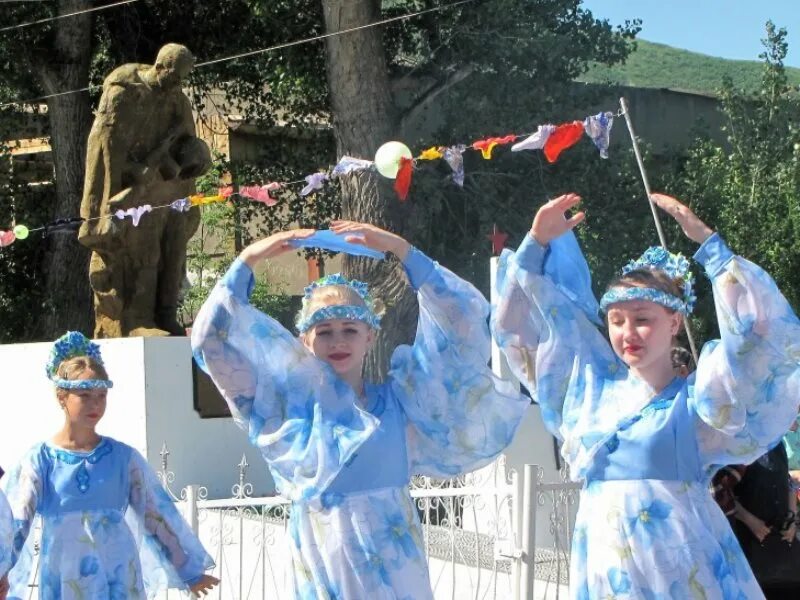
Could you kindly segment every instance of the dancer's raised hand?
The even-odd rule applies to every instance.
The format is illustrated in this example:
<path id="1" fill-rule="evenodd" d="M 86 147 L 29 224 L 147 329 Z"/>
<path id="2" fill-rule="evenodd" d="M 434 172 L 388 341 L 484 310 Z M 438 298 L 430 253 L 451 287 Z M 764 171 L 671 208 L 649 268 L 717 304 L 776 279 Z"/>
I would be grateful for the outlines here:
<path id="1" fill-rule="evenodd" d="M 571 216 L 567 216 L 567 212 L 580 203 L 581 197 L 574 193 L 570 193 L 558 197 L 544 204 L 536 213 L 531 230 L 531 234 L 540 245 L 544 246 L 567 231 L 572 229 L 584 220 L 586 213 L 578 212 Z"/>
<path id="2" fill-rule="evenodd" d="M 410 248 L 410 244 L 402 237 L 371 224 L 342 220 L 338 220 L 331 223 L 331 229 L 337 234 L 344 235 L 346 241 L 365 246 L 383 252 L 393 252 L 400 260 L 404 260 Z"/>
<path id="3" fill-rule="evenodd" d="M 240 257 L 248 266 L 252 268 L 263 260 L 272 258 L 296 248 L 291 244 L 292 240 L 307 238 L 316 232 L 312 229 L 297 229 L 279 232 L 251 244 L 242 251 Z"/>
<path id="4" fill-rule="evenodd" d="M 701 244 L 715 232 L 696 216 L 692 210 L 675 198 L 661 193 L 652 193 L 650 197 L 657 206 L 672 216 L 679 224 L 687 237 L 699 244 Z"/>

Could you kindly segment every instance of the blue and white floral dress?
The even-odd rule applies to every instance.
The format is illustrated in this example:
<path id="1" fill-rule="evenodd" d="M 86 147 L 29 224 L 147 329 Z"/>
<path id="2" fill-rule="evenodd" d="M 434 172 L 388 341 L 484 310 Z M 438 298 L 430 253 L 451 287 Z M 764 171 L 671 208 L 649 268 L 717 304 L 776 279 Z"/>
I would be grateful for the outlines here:
<path id="1" fill-rule="evenodd" d="M 498 282 L 500 299 L 493 318 L 493 332 L 518 378 L 536 395 L 547 428 L 563 441 L 562 452 L 576 480 L 585 480 L 573 538 L 570 585 L 572 598 L 717 599 L 751 600 L 764 597 L 723 514 L 708 493 L 707 483 L 718 465 L 752 462 L 779 440 L 796 416 L 800 393 L 800 323 L 769 275 L 752 263 L 733 255 L 716 233 L 703 244 L 695 255 L 712 282 L 722 339 L 705 344 L 695 373 L 685 380 L 678 377 L 656 394 L 629 371 L 597 328 L 583 282 L 588 281 L 588 269 L 577 245 L 555 243 L 544 249 L 528 236 L 515 254 L 509 252 L 502 258 Z M 574 272 L 551 277 L 547 261 L 573 265 Z"/>
<path id="2" fill-rule="evenodd" d="M 280 493 L 292 501 L 290 527 L 295 599 L 387 600 L 392 599 L 421 600 L 432 597 L 420 521 L 408 489 L 411 474 L 449 477 L 488 464 L 511 440 L 529 401 L 508 383 L 495 378 L 487 366 L 490 350 L 487 302 L 476 289 L 414 249 L 404 263 L 408 276 L 418 295 L 420 312 L 415 344 L 395 349 L 386 383 L 366 386 L 363 406 L 350 385 L 276 321 L 252 307 L 248 300 L 253 284 L 253 273 L 245 263 L 236 260 L 199 313 L 191 335 L 197 362 L 208 371 L 226 399 L 236 421 L 249 432 L 249 440 L 261 450 Z"/>
<path id="3" fill-rule="evenodd" d="M 7 573 L 11 566 L 11 560 L 13 533 L 13 518 L 10 507 L 4 493 L 0 490 L 0 578 Z"/>
<path id="4" fill-rule="evenodd" d="M 187 589 L 213 567 L 213 562 L 161 486 L 155 474 L 140 454 L 129 446 L 105 436 L 91 452 L 68 451 L 45 442 L 35 445 L 7 476 L 5 489 L 15 522 L 9 599 L 27 599 L 34 574 L 33 535 L 29 535 L 36 514 L 41 516 L 43 528 L 38 567 L 39 599 L 44 600 L 135 600 L 150 598 L 168 587 Z"/>

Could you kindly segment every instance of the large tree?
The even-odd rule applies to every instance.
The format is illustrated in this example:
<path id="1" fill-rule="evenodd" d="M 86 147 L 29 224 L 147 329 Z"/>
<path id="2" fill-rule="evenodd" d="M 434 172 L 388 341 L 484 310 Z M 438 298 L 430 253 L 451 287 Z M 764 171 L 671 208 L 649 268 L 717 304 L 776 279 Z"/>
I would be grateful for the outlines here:
<path id="1" fill-rule="evenodd" d="M 624 59 L 629 49 L 627 42 L 636 31 L 636 24 L 628 24 L 616 33 L 607 23 L 596 20 L 574 0 L 496 0 L 492 2 L 476 1 L 429 12 L 417 19 L 399 22 L 383 29 L 371 28 L 326 39 L 326 58 L 331 113 L 338 154 L 371 157 L 378 146 L 389 139 L 410 137 L 410 129 L 427 110 L 444 107 L 444 126 L 435 134 L 442 137 L 418 142 L 464 140 L 466 136 L 497 134 L 503 129 L 519 130 L 557 105 L 562 112 L 571 104 L 558 97 L 592 60 L 611 64 Z M 461 253 L 475 254 L 481 238 L 481 210 L 467 210 L 469 225 L 461 229 L 462 239 L 456 243 L 449 226 L 461 223 L 429 205 L 432 197 L 449 202 L 442 193 L 415 193 L 407 204 L 401 206 L 391 188 L 375 174 L 364 173 L 347 179 L 342 186 L 342 216 L 379 224 L 427 246 L 437 243 L 457 248 Z M 352 258 L 345 261 L 347 273 L 367 280 L 390 305 L 385 327 L 368 364 L 369 374 L 377 378 L 385 372 L 389 352 L 399 343 L 408 342 L 413 335 L 415 304 L 396 263 L 380 264 Z M 327 34 L 378 21 L 383 14 L 390 16 L 436 7 L 438 3 L 424 1 L 322 0 Z M 404 79 L 415 83 L 405 89 L 406 100 L 397 101 Z M 524 202 L 532 212 L 532 189 Z M 498 198 L 500 207 L 510 209 L 510 204 Z"/>
<path id="2" fill-rule="evenodd" d="M 332 122 L 335 144 L 329 145 L 324 135 L 312 154 L 332 163 L 344 152 L 370 158 L 377 146 L 390 139 L 405 139 L 411 146 L 464 141 L 509 130 L 528 129 L 541 120 L 562 120 L 582 116 L 569 111 L 580 103 L 569 83 L 593 61 L 615 63 L 626 57 L 637 24 L 628 24 L 616 30 L 581 7 L 579 0 L 476 0 L 450 7 L 431 0 L 222 0 L 176 3 L 141 0 L 135 3 L 20 30 L 21 38 L 0 38 L 0 69 L 16 97 L 44 93 L 40 74 L 54 63 L 59 28 L 74 29 L 77 17 L 91 21 L 81 32 L 90 31 L 91 72 L 63 85 L 75 89 L 102 82 L 102 76 L 120 62 L 151 62 L 159 46 L 168 41 L 187 44 L 203 61 L 263 48 L 276 44 L 374 22 L 379 19 L 442 6 L 416 17 L 329 38 L 323 43 L 311 43 L 197 68 L 193 80 L 193 95 L 198 108 L 213 109 L 212 87 L 227 97 L 222 112 L 236 111 L 263 126 L 278 124 L 318 132 L 320 123 Z M 408 203 L 400 205 L 387 182 L 372 175 L 353 177 L 342 183 L 343 216 L 373 221 L 396 230 L 438 256 L 461 259 L 451 263 L 464 274 L 484 255 L 475 245 L 495 218 L 517 227 L 529 218 L 531 200 L 545 196 L 542 186 L 515 192 L 521 181 L 531 181 L 531 173 L 551 170 L 527 161 L 522 170 L 502 164 L 484 168 L 469 164 L 466 192 L 446 186 L 446 172 L 434 169 L 417 177 Z M 378 284 L 394 308 L 369 370 L 378 374 L 385 363 L 386 350 L 411 337 L 414 306 L 395 263 L 376 266 L 359 261 L 347 261 L 348 272 Z M 82 252 L 73 239 L 57 250 L 48 273 L 52 298 L 77 298 L 88 306 L 89 294 L 84 282 L 63 275 L 66 271 L 80 273 L 82 262 L 57 260 L 67 252 Z M 59 202 L 53 204 L 51 217 L 77 215 L 80 195 L 65 173 L 80 173 L 84 165 L 78 151 L 64 155 L 57 151 L 53 160 L 66 163 L 56 167 Z M 34 6 L 5 8 L 11 24 L 53 14 L 54 5 L 37 2 Z M 293 158 L 275 151 L 259 171 L 264 177 L 294 173 Z M 304 223 L 324 226 L 324 215 L 337 212 L 335 200 L 321 193 Z M 83 143 L 88 119 L 74 119 L 71 135 L 75 149 Z M 63 311 L 71 327 L 88 324 L 88 310 Z M 286 193 L 282 200 L 300 215 L 304 211 L 296 194 Z M 421 134 L 412 134 L 429 115 L 440 125 Z M 61 324 L 45 320 L 41 336 L 58 334 Z M 36 57 L 19 57 L 19 49 L 36 49 Z M 85 96 L 75 95 L 76 102 L 90 105 Z M 50 114 L 51 126 L 60 118 Z"/>

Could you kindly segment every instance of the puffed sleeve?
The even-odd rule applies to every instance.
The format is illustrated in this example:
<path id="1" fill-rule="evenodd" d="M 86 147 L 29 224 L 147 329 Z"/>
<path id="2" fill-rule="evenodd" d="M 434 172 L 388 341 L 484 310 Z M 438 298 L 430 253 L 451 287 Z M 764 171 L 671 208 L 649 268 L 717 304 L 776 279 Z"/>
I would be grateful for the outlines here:
<path id="1" fill-rule="evenodd" d="M 3 489 L 10 509 L 12 524 L 10 555 L 7 558 L 7 566 L 10 567 L 9 579 L 11 586 L 10 597 L 23 596 L 31 580 L 31 573 L 34 560 L 34 538 L 30 534 L 39 506 L 43 491 L 44 471 L 40 459 L 41 444 L 29 450 L 15 467 L 4 476 Z"/>
<path id="2" fill-rule="evenodd" d="M 11 563 L 12 545 L 14 533 L 14 522 L 10 506 L 4 493 L 0 490 L 0 577 L 6 574 L 11 568 Z"/>
<path id="3" fill-rule="evenodd" d="M 161 485 L 152 469 L 138 452 L 132 449 L 128 472 L 130 485 L 129 504 L 126 519 L 140 548 L 140 557 L 145 586 L 149 597 L 154 597 L 157 592 L 170 588 L 186 589 L 201 579 L 206 571 L 214 567 L 213 561 Z"/>
<path id="4" fill-rule="evenodd" d="M 756 265 L 732 253 L 718 234 L 713 234 L 698 250 L 694 258 L 703 265 L 712 283 L 716 311 L 721 337 L 705 345 L 699 358 L 697 370 L 690 382 L 690 405 L 696 413 L 699 451 L 706 466 L 734 463 L 749 463 L 765 453 L 786 433 L 795 417 L 800 399 L 800 322 L 770 276 Z"/>
<path id="5" fill-rule="evenodd" d="M 237 259 L 212 292 L 199 313 L 192 330 L 192 344 L 196 362 L 209 373 L 225 399 L 236 422 L 248 432 L 251 443 L 258 447 L 266 460 L 280 493 L 292 500 L 311 499 L 319 496 L 333 480 L 353 454 L 377 427 L 377 419 L 360 408 L 352 387 L 335 375 L 331 367 L 311 354 L 299 340 L 276 321 L 250 305 L 249 298 L 254 282 L 252 271 L 244 262 Z"/>
<path id="6" fill-rule="evenodd" d="M 419 316 L 414 344 L 397 347 L 392 356 L 389 376 L 393 390 L 397 395 L 406 417 L 406 436 L 410 473 L 444 477 L 475 469 L 488 463 L 509 444 L 530 401 L 515 386 L 496 377 L 488 365 L 491 345 L 488 326 L 489 304 L 478 290 L 412 247 L 404 263 L 410 282 L 418 294 Z"/>
<path id="7" fill-rule="evenodd" d="M 577 474 L 579 464 L 589 464 L 589 454 L 597 444 L 597 433 L 610 430 L 609 424 L 600 421 L 619 413 L 611 406 L 598 411 L 606 384 L 625 375 L 627 371 L 597 327 L 597 303 L 592 295 L 588 267 L 576 241 L 570 232 L 567 238 L 555 240 L 546 248 L 527 235 L 515 254 L 507 250 L 501 257 L 496 280 L 497 305 L 493 314 L 492 333 L 515 375 L 529 390 L 540 406 L 542 418 L 548 430 L 564 442 L 562 452 Z"/>

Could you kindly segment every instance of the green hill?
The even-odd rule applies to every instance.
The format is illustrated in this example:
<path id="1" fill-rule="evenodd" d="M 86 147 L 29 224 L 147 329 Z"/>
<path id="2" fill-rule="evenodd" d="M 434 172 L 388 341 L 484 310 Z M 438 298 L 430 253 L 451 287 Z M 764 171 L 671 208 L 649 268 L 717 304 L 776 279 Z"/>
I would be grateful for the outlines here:
<path id="1" fill-rule="evenodd" d="M 729 76 L 736 86 L 748 90 L 757 90 L 761 79 L 762 63 L 755 61 L 729 60 L 705 55 L 639 39 L 637 50 L 630 55 L 626 64 L 609 67 L 598 65 L 591 68 L 580 80 L 595 83 L 614 83 L 639 87 L 664 88 L 678 89 L 708 94 L 712 94 L 719 88 L 724 76 Z M 800 68 L 786 68 L 790 83 L 800 86 Z"/>

